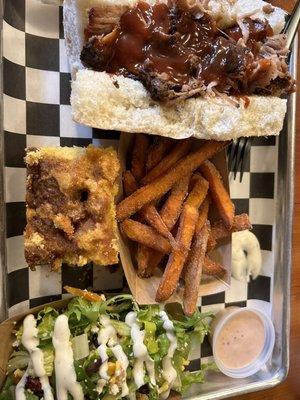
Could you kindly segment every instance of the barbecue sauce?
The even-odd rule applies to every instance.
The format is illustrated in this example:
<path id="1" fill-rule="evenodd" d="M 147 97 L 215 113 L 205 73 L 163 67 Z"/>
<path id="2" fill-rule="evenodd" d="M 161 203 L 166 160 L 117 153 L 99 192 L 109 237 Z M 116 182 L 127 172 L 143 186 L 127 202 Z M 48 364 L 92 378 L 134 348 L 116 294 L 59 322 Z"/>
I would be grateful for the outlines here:
<path id="1" fill-rule="evenodd" d="M 86 37 L 87 41 L 81 55 L 82 62 L 95 70 L 124 75 L 141 80 L 146 86 L 156 86 L 152 81 L 167 82 L 167 88 L 176 92 L 196 81 L 198 87 L 216 86 L 218 90 L 237 95 L 248 93 L 239 83 L 240 76 L 250 77 L 253 71 L 253 64 L 260 47 L 258 43 L 273 35 L 273 31 L 267 21 L 253 20 L 246 17 L 243 22 L 248 32 L 247 45 L 241 44 L 242 32 L 240 26 L 235 26 L 223 31 L 218 28 L 215 21 L 206 13 L 196 6 L 190 7 L 183 1 L 165 3 L 157 3 L 152 6 L 145 2 L 140 1 L 132 8 L 123 13 L 118 24 L 112 32 L 105 36 L 98 36 Z M 160 89 L 159 97 L 163 91 Z"/>

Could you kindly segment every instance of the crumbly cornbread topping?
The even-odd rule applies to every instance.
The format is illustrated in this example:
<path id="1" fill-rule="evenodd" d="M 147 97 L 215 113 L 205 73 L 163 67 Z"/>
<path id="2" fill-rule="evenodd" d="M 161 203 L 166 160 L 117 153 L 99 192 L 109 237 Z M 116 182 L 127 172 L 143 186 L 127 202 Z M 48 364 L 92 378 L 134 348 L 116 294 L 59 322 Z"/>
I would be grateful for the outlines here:
<path id="1" fill-rule="evenodd" d="M 53 268 L 58 268 L 64 263 L 73 265 L 82 266 L 91 261 L 101 265 L 108 265 L 118 262 L 118 246 L 114 199 L 118 190 L 117 179 L 120 169 L 119 162 L 115 151 L 111 148 L 96 148 L 90 145 L 87 149 L 77 148 L 52 148 L 28 149 L 25 159 L 27 167 L 27 191 L 26 195 L 27 211 L 27 224 L 25 232 L 25 257 L 30 267 L 45 264 L 51 264 Z"/>

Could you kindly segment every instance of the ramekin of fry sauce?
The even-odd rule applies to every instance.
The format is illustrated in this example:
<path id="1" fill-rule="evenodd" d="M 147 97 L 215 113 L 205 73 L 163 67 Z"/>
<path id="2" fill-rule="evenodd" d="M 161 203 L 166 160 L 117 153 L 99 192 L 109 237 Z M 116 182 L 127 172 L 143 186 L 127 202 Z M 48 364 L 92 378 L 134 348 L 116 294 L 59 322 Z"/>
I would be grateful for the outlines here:
<path id="1" fill-rule="evenodd" d="M 259 371 L 267 362 L 270 358 L 274 347 L 275 339 L 275 332 L 273 324 L 271 320 L 266 314 L 259 310 L 251 308 L 228 307 L 217 314 L 212 323 L 211 330 L 210 339 L 213 350 L 214 359 L 221 372 L 230 377 L 235 378 L 244 378 L 252 375 Z"/>

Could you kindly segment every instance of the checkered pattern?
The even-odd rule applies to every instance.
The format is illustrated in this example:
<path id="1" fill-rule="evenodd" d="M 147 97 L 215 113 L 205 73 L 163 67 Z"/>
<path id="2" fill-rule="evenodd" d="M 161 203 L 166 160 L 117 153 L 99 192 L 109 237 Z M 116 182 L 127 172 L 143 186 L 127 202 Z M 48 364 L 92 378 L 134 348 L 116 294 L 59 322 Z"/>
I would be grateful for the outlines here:
<path id="1" fill-rule="evenodd" d="M 62 8 L 44 5 L 35 0 L 5 0 L 4 5 L 3 44 L 4 96 L 5 189 L 7 234 L 7 286 L 9 314 L 12 315 L 33 306 L 64 297 L 63 286 L 67 284 L 84 288 L 91 287 L 95 290 L 121 291 L 126 284 L 120 265 L 109 268 L 94 267 L 90 265 L 80 269 L 71 268 L 64 266 L 61 273 L 51 273 L 45 268 L 34 271 L 28 270 L 24 257 L 22 234 L 25 226 L 25 181 L 24 148 L 34 146 L 85 146 L 89 143 L 118 146 L 118 132 L 105 132 L 78 125 L 72 122 L 69 100 L 70 90 L 70 73 L 65 51 L 62 24 Z M 277 155 L 278 151 L 276 139 L 272 137 L 267 139 L 255 139 L 251 149 L 251 155 L 242 183 L 230 176 L 231 193 L 238 212 L 249 212 L 255 233 L 261 244 L 263 259 L 262 275 L 246 284 L 233 279 L 228 291 L 202 298 L 201 310 L 217 311 L 229 305 L 245 306 L 261 300 L 269 303 L 272 296 L 272 277 L 274 266 L 274 255 L 273 246 L 276 229 L 274 222 L 275 218 Z M 190 370 L 199 369 L 200 361 L 211 359 L 211 349 L 207 341 L 201 348 L 194 348 Z"/>
<path id="2" fill-rule="evenodd" d="M 35 0 L 8 0 L 4 2 L 3 45 L 4 103 L 5 192 L 7 229 L 7 287 L 9 314 L 11 315 L 23 309 L 61 298 L 63 294 L 63 286 L 67 284 L 83 288 L 90 287 L 96 290 L 106 290 L 121 291 L 125 285 L 124 277 L 120 266 L 105 268 L 89 265 L 84 268 L 75 269 L 64 266 L 61 273 L 51 273 L 44 268 L 33 271 L 28 270 L 24 257 L 23 240 L 22 235 L 25 225 L 25 182 L 26 172 L 23 158 L 25 147 L 46 146 L 86 146 L 91 144 L 118 147 L 119 132 L 105 132 L 74 124 L 71 117 L 70 96 L 70 73 L 65 50 L 62 25 L 62 8 L 44 5 Z"/>

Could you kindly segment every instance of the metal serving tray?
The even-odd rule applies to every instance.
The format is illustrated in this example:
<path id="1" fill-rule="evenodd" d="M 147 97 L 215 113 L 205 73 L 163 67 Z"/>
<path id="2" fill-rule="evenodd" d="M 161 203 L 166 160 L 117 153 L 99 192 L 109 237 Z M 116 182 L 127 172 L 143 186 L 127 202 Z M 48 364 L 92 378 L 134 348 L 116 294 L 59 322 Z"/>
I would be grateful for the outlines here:
<path id="1" fill-rule="evenodd" d="M 294 158 L 295 134 L 296 94 L 292 94 L 288 102 L 288 111 L 283 131 L 277 140 L 278 156 L 279 161 L 274 183 L 276 202 L 275 219 L 273 235 L 275 239 L 272 249 L 275 262 L 272 283 L 270 303 L 272 303 L 272 317 L 276 331 L 276 344 L 272 358 L 262 371 L 250 378 L 239 380 L 230 379 L 220 374 L 212 374 L 207 377 L 207 382 L 197 387 L 189 394 L 189 398 L 195 400 L 221 399 L 229 397 L 272 387 L 281 382 L 287 376 L 289 361 L 290 292 L 291 264 L 292 236 L 294 189 Z M 19 265 L 16 271 L 12 271 L 10 265 L 11 249 L 8 245 L 6 231 L 10 230 L 11 218 L 19 218 L 17 204 L 15 215 L 5 202 L 12 202 L 21 200 L 9 200 L 4 198 L 5 187 L 7 188 L 7 182 L 11 177 L 4 159 L 8 157 L 7 148 L 4 144 L 4 137 L 3 118 L 1 118 L 0 157 L 0 200 L 1 204 L 0 215 L 0 251 L 1 272 L 0 277 L 0 319 L 4 320 L 7 316 L 45 301 L 54 300 L 64 295 L 60 292 L 49 293 L 44 297 L 40 294 L 39 302 L 32 298 L 32 285 L 26 282 L 28 294 L 24 297 L 18 295 L 24 280 L 24 274 L 28 274 L 25 264 L 22 270 Z M 1 14 L 3 16 L 3 3 L 10 8 L 10 18 L 16 18 L 16 33 L 22 36 L 29 35 L 31 40 L 39 39 L 37 28 L 27 30 L 27 26 L 20 15 L 16 11 L 20 10 L 24 17 L 33 11 L 38 19 L 40 6 L 36 0 L 5 0 L 0 2 Z M 290 68 L 291 72 L 295 77 L 297 62 L 297 41 L 296 39 L 291 57 Z M 47 43 L 57 46 L 52 40 L 57 40 L 62 46 L 62 39 L 61 28 L 57 28 L 58 35 Z M 17 298 L 19 302 L 24 303 L 21 308 L 9 307 L 12 298 Z M 22 234 L 22 232 L 14 227 L 11 237 Z M 61 11 L 55 11 L 58 25 Z M 205 308 L 210 307 L 210 299 L 206 299 Z M 3 67 L 2 56 L 2 40 L 1 42 L 1 73 Z M 76 282 L 77 277 L 70 276 L 71 282 Z M 2 73 L 1 74 L 1 93 L 3 96 Z M 108 141 L 104 136 L 100 136 L 100 141 Z M 98 289 L 99 278 L 93 288 Z M 218 299 L 218 303 L 226 303 L 226 301 Z M 119 287 L 108 287 L 116 291 Z M 123 282 L 119 274 L 116 278 Z M 32 282 L 32 277 L 30 273 L 28 278 Z M 21 173 L 21 165 L 17 165 Z M 1 25 L 1 39 L 3 29 Z M 3 111 L 3 98 L 1 104 Z M 63 144 L 58 139 L 58 144 Z M 10 218 L 6 215 L 9 211 Z M 49 32 L 52 38 L 53 32 Z M 58 74 L 62 70 L 58 68 Z"/>
<path id="2" fill-rule="evenodd" d="M 290 326 L 290 295 L 292 260 L 292 234 L 294 210 L 294 190 L 295 156 L 296 118 L 296 92 L 289 97 L 288 104 L 288 109 L 283 129 L 278 139 L 277 202 L 276 208 L 275 257 L 272 306 L 272 320 L 275 326 L 276 340 L 274 351 L 271 359 L 265 367 L 260 372 L 253 376 L 245 379 L 234 379 L 214 376 L 214 381 L 201 384 L 201 393 L 192 395 L 191 400 L 199 400 L 222 399 L 271 388 L 281 383 L 287 376 L 289 369 L 289 348 Z M 290 72 L 296 79 L 297 69 L 298 35 L 294 43 L 290 61 Z"/>

